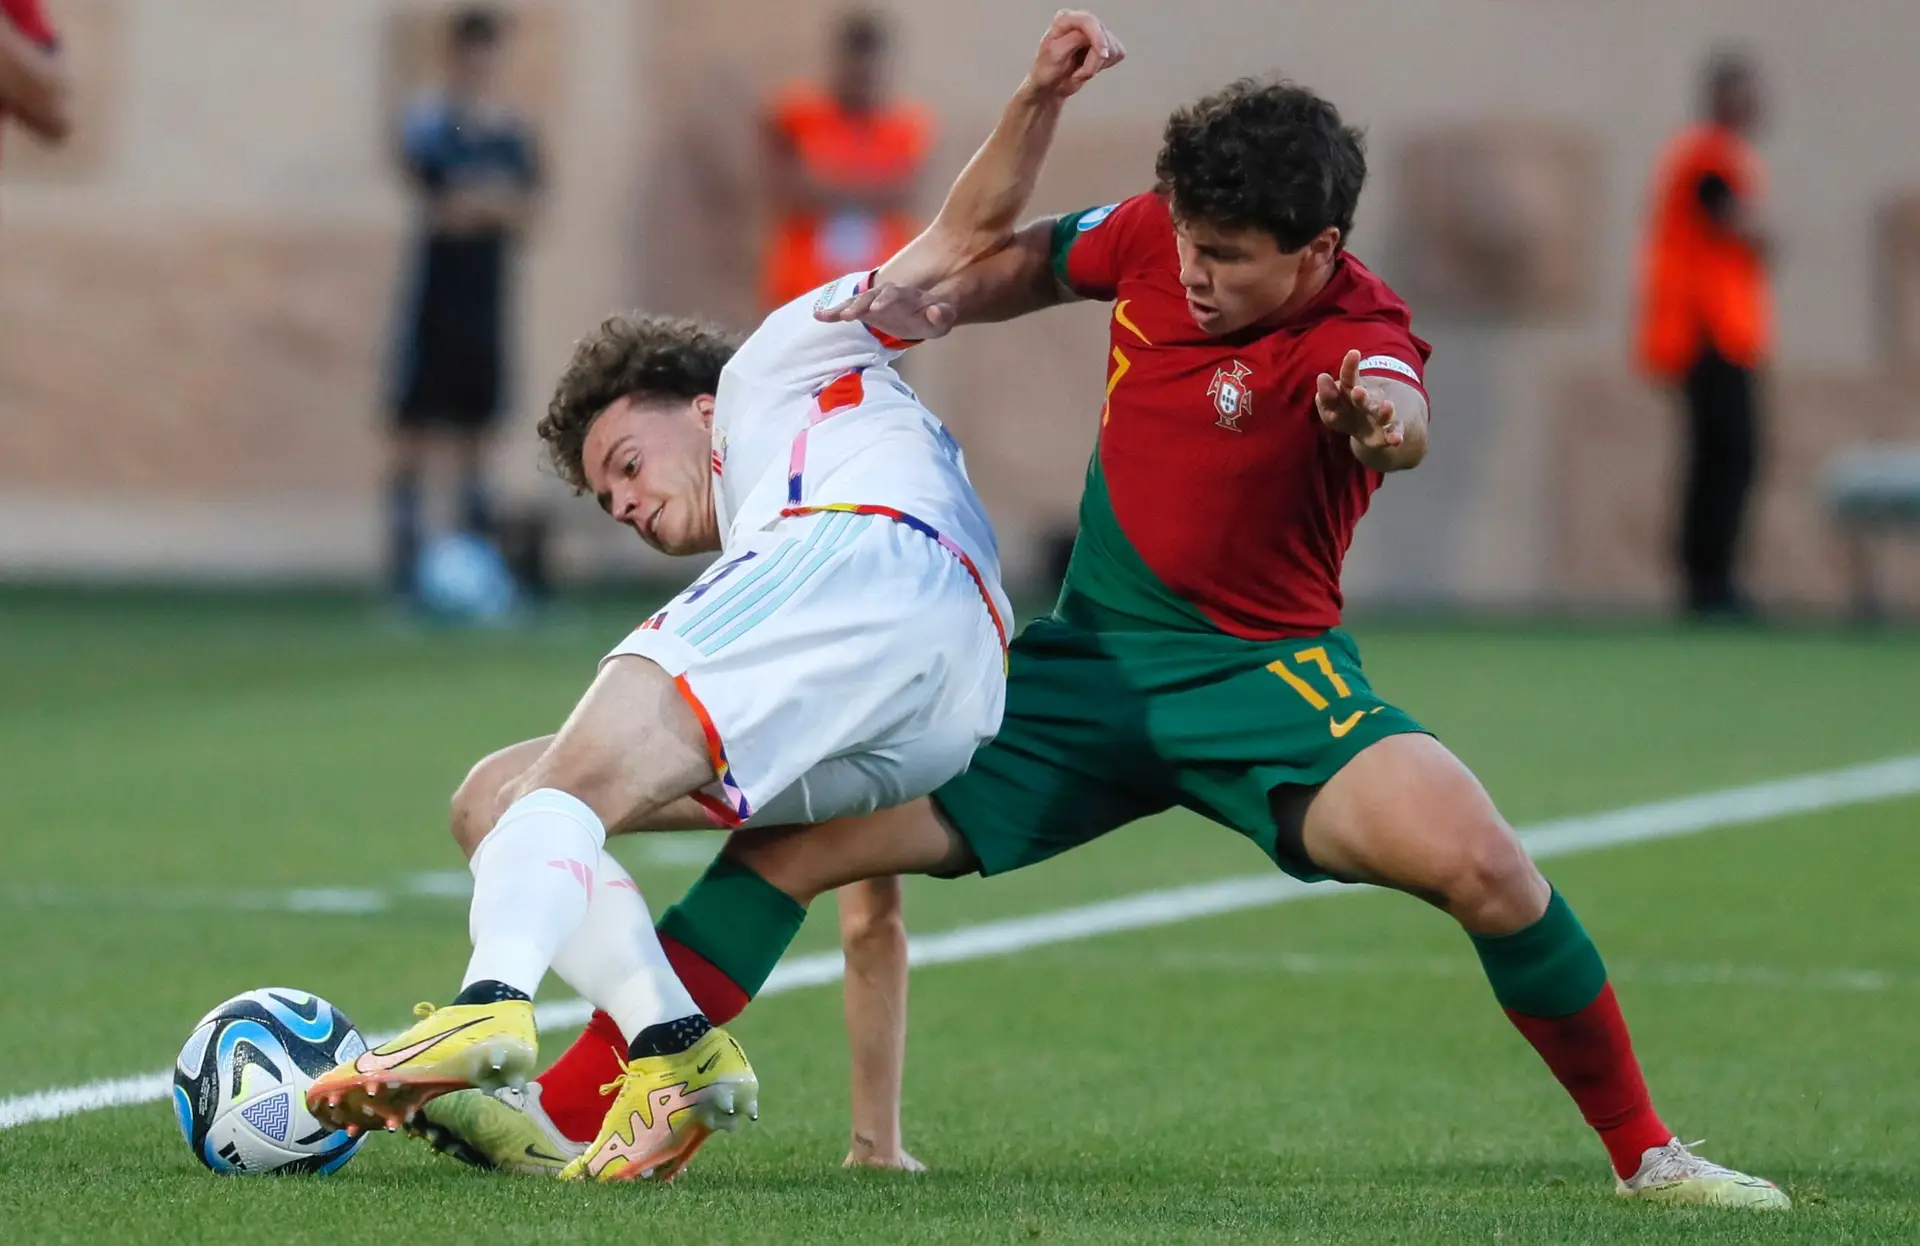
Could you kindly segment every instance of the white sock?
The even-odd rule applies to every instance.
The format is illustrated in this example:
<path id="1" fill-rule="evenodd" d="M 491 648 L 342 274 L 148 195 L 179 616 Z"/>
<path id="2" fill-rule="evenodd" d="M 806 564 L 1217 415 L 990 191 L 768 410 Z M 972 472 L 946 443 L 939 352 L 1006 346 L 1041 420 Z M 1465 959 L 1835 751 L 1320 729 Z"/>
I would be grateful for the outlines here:
<path id="1" fill-rule="evenodd" d="M 613 1017 L 630 1043 L 647 1026 L 696 1014 L 699 1010 L 665 956 L 643 896 L 627 871 L 604 848 L 599 855 L 587 917 L 553 958 L 552 970 L 587 1000 Z"/>
<path id="2" fill-rule="evenodd" d="M 476 850 L 470 863 L 475 880 L 470 912 L 470 933 L 474 948 L 462 987 L 483 980 L 496 980 L 532 996 L 560 948 L 584 921 L 606 835 L 602 822 L 586 803 L 557 789 L 543 787 L 511 804 Z"/>

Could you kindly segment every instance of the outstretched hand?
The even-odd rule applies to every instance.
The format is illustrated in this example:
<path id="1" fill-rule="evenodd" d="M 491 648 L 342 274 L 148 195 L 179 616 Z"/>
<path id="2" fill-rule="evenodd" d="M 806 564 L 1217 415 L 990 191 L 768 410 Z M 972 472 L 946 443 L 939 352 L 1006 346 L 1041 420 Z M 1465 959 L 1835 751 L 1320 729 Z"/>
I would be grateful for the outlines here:
<path id="1" fill-rule="evenodd" d="M 1379 392 L 1369 392 L 1359 381 L 1359 367 L 1362 357 L 1358 350 L 1350 350 L 1344 357 L 1337 378 L 1322 372 L 1317 378 L 1315 400 L 1316 409 L 1324 425 L 1335 432 L 1347 435 L 1362 448 L 1376 450 L 1397 447 L 1404 441 L 1405 433 L 1392 400 Z"/>
<path id="2" fill-rule="evenodd" d="M 815 312 L 816 319 L 826 322 L 860 322 L 886 336 L 909 341 L 921 341 L 942 337 L 954 327 L 958 315 L 952 303 L 926 291 L 904 285 L 880 283 L 840 303 Z"/>

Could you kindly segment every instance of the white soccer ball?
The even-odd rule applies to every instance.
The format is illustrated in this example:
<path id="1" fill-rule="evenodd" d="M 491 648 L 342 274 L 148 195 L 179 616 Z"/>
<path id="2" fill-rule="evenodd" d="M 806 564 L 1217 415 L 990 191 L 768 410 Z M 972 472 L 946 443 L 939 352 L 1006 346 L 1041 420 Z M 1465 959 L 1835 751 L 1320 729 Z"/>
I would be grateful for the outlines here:
<path id="1" fill-rule="evenodd" d="M 357 1151 L 361 1139 L 319 1123 L 306 1109 L 305 1093 L 313 1080 L 336 1065 L 364 1053 L 368 1045 L 346 1016 L 326 1001 L 305 991 L 266 987 L 234 997 L 209 1012 L 198 1023 L 179 1054 L 174 1072 L 173 1102 L 179 1126 L 191 1151 L 204 1165 L 215 1172 L 254 1174 L 276 1172 L 333 1173 Z"/>

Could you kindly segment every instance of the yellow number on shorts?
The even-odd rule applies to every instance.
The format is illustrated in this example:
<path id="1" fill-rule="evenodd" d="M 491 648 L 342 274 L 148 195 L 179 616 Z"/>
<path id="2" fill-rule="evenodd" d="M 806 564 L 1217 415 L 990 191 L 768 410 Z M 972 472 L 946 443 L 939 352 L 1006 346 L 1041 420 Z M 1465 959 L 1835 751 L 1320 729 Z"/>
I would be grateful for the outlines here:
<path id="1" fill-rule="evenodd" d="M 1329 700 L 1297 673 L 1282 659 L 1268 664 L 1267 668 L 1285 682 L 1316 710 L 1327 710 L 1330 705 Z M 1351 695 L 1350 687 L 1333 667 L 1325 647 L 1314 647 L 1297 652 L 1293 657 L 1294 662 L 1317 666 L 1331 685 L 1337 697 L 1343 699 Z"/>
<path id="2" fill-rule="evenodd" d="M 1351 695 L 1350 688 L 1335 670 L 1324 647 L 1315 647 L 1297 652 L 1294 656 L 1296 662 L 1310 662 L 1319 667 L 1321 671 L 1332 685 L 1338 697 L 1345 698 Z"/>

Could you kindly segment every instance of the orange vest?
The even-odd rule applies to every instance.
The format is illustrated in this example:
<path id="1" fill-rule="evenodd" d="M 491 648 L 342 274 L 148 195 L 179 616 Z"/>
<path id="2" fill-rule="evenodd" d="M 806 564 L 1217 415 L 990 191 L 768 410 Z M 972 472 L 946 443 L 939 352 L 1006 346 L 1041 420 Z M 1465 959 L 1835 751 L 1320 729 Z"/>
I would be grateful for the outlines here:
<path id="1" fill-rule="evenodd" d="M 812 180 L 822 185 L 861 191 L 909 186 L 924 165 L 932 137 L 932 125 L 922 110 L 912 104 L 894 104 L 864 115 L 846 112 L 831 94 L 811 87 L 794 87 L 780 94 L 770 118 Z M 905 213 L 848 211 L 836 213 L 794 212 L 776 222 L 765 275 L 765 295 L 769 306 L 779 306 L 847 273 L 876 266 L 902 248 L 917 233 L 917 223 Z"/>
<path id="2" fill-rule="evenodd" d="M 1717 173 L 1740 201 L 1757 197 L 1764 189 L 1764 172 L 1752 147 L 1734 132 L 1711 124 L 1698 124 L 1682 132 L 1668 145 L 1656 173 L 1649 225 L 1642 256 L 1642 291 L 1637 351 L 1642 368 L 1657 377 L 1671 380 L 1685 374 L 1709 344 L 1728 360 L 1746 367 L 1759 366 L 1771 347 L 1770 294 L 1762 259 L 1746 244 L 1715 225 L 1699 200 L 1698 187 L 1704 177 Z"/>

